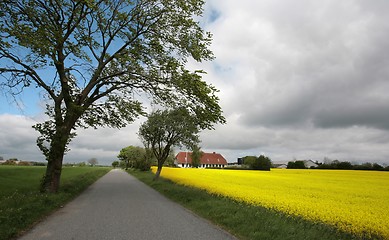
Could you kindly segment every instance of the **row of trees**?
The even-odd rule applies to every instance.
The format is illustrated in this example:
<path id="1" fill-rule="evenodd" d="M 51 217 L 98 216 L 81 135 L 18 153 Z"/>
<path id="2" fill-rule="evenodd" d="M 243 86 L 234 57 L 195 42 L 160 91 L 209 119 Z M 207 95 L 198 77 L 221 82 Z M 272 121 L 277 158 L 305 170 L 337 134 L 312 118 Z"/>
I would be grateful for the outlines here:
<path id="1" fill-rule="evenodd" d="M 359 164 L 353 164 L 347 161 L 342 161 L 334 160 L 333 162 L 327 163 L 319 164 L 318 169 L 335 169 L 354 170 L 380 170 L 389 171 L 389 166 L 387 166 L 385 167 L 377 163 L 368 163 L 370 162 Z"/>
<path id="2" fill-rule="evenodd" d="M 289 161 L 287 165 L 287 168 L 290 169 L 305 169 L 306 167 L 304 161 Z"/>
<path id="3" fill-rule="evenodd" d="M 225 122 L 220 106 L 216 88 L 202 80 L 203 70 L 191 71 L 187 69 L 188 59 L 199 62 L 211 60 L 215 57 L 209 48 L 212 38 L 211 33 L 204 31 L 196 19 L 202 16 L 204 1 L 200 0 L 184 1 L 180 0 L 160 1 L 91 1 L 68 0 L 46 1 L 27 0 L 23 1 L 1 0 L 0 8 L 0 86 L 15 97 L 26 88 L 33 88 L 46 105 L 47 121 L 35 125 L 34 129 L 40 133 L 36 143 L 48 162 L 41 190 L 45 192 L 57 192 L 59 187 L 63 161 L 70 142 L 76 135 L 77 128 L 100 127 L 122 128 L 131 123 L 138 117 L 145 114 L 143 99 L 148 98 L 151 102 L 174 109 L 182 108 L 197 116 L 202 121 L 197 122 L 199 129 L 212 128 L 213 124 Z M 143 139 L 158 161 L 158 173 L 172 146 L 168 144 L 161 148 L 146 131 L 141 129 Z M 191 124 L 187 121 L 179 124 Z"/>
<path id="4" fill-rule="evenodd" d="M 331 161 L 328 161 L 324 163 L 315 162 L 319 166 L 315 167 L 311 167 L 311 168 L 318 169 L 331 169 L 350 170 L 380 170 L 389 171 L 389 166 L 384 167 L 381 165 L 377 163 L 371 163 L 355 164 L 351 164 L 353 163 L 346 161 L 342 161 L 335 160 Z M 305 169 L 307 168 L 304 162 L 305 161 L 289 161 L 287 165 L 288 170 L 289 169 Z"/>
<path id="5" fill-rule="evenodd" d="M 3 163 L 0 165 L 10 165 L 29 166 L 46 166 L 46 163 L 44 162 L 26 161 L 20 161 L 16 158 L 12 158 L 7 160 Z M 95 166 L 98 164 L 98 160 L 95 158 L 91 158 L 87 162 L 73 163 L 64 163 L 63 166 L 68 166 L 66 167 L 75 166 L 83 167 L 86 166 Z"/>
<path id="6" fill-rule="evenodd" d="M 24 161 L 20 161 L 16 158 L 11 158 L 7 160 L 6 160 L 2 163 L 0 163 L 0 165 L 12 165 L 27 166 L 31 166 L 35 165 L 36 166 L 34 162 Z"/>
<path id="7" fill-rule="evenodd" d="M 152 164 L 155 162 L 149 150 L 136 146 L 129 146 L 122 149 L 117 157 L 120 161 L 118 164 L 121 167 L 125 169 L 133 168 L 145 171 L 149 170 Z"/>
<path id="8" fill-rule="evenodd" d="M 152 165 L 156 165 L 157 162 L 151 151 L 148 149 L 137 146 L 129 146 L 120 150 L 120 152 L 117 157 L 120 161 L 114 161 L 112 164 L 113 167 L 120 167 L 126 170 L 130 168 L 137 169 L 143 171 L 148 171 Z M 174 166 L 174 152 L 175 151 L 171 150 L 168 156 L 163 165 L 166 166 Z"/>
<path id="9" fill-rule="evenodd" d="M 71 167 L 75 166 L 79 167 L 92 166 L 92 167 L 98 165 L 99 163 L 97 159 L 98 158 L 91 158 L 87 160 L 87 162 L 71 163 L 64 163 L 63 166 Z"/>

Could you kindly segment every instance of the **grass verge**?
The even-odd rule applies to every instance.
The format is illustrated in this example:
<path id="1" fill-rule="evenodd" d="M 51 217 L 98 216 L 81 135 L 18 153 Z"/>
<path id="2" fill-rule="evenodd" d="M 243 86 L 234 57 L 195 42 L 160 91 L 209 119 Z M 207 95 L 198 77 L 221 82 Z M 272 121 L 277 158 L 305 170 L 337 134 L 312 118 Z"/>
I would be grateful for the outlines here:
<path id="1" fill-rule="evenodd" d="M 40 181 L 45 171 L 45 167 L 0 166 L 0 239 L 11 239 L 16 237 L 35 223 L 54 210 L 60 207 L 77 196 L 90 185 L 108 172 L 111 168 L 89 167 L 75 167 L 63 168 L 62 173 L 60 189 L 57 194 L 43 194 L 39 192 Z"/>
<path id="2" fill-rule="evenodd" d="M 198 215 L 207 219 L 226 230 L 240 239 L 271 239 L 275 240 L 300 239 L 326 239 L 330 240 L 337 239 L 360 239 L 348 233 L 341 232 L 334 228 L 320 223 L 316 223 L 305 220 L 301 218 L 288 216 L 282 213 L 273 211 L 262 207 L 254 206 L 240 202 L 221 196 L 210 194 L 203 190 L 176 184 L 174 182 L 162 178 L 158 181 L 152 181 L 153 173 L 147 172 L 131 171 L 130 169 L 129 173 L 148 185 L 155 189 L 167 197 L 189 209 Z"/>

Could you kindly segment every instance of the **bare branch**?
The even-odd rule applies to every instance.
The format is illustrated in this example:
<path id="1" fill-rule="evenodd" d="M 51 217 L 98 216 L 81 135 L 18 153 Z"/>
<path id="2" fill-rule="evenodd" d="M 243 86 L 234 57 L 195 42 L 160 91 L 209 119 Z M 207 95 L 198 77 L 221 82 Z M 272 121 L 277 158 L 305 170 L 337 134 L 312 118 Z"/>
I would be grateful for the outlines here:
<path id="1" fill-rule="evenodd" d="M 52 90 L 40 77 L 34 69 L 33 69 L 16 56 L 13 55 L 0 47 L 1 55 L 10 60 L 24 69 L 25 70 L 22 70 L 14 68 L 1 68 L 0 73 L 4 72 L 19 73 L 23 73 L 27 75 L 39 86 L 40 86 L 45 89 L 50 96 L 54 99 L 57 98 L 55 94 Z"/>

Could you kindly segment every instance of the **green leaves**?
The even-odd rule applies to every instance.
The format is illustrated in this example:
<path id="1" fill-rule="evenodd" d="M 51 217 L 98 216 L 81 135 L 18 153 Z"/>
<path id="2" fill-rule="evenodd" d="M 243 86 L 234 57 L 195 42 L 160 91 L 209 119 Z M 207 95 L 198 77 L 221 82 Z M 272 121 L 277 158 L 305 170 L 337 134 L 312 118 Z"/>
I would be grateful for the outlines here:
<path id="1" fill-rule="evenodd" d="M 161 166 L 167 158 L 171 148 L 175 146 L 179 147 L 184 146 L 190 148 L 200 142 L 198 135 L 199 129 L 197 123 L 196 116 L 192 115 L 184 108 L 178 108 L 180 109 L 168 110 L 158 110 L 150 114 L 147 121 L 142 124 L 139 130 L 138 135 L 146 147 L 151 149 Z"/>
<path id="2" fill-rule="evenodd" d="M 192 162 L 192 166 L 196 168 L 200 166 L 200 164 L 203 153 L 201 150 L 201 147 L 197 146 L 199 145 L 196 145 L 192 146 L 192 152 L 191 156 Z"/>
<path id="3" fill-rule="evenodd" d="M 104 126 L 116 128 L 121 128 L 126 126 L 129 122 L 133 122 L 139 115 L 145 115 L 142 105 L 139 101 L 129 98 L 124 98 L 120 96 L 115 96 L 113 95 L 108 97 L 108 99 L 102 102 L 93 104 L 86 110 L 84 112 L 78 124 L 79 126 L 84 128 L 91 127 L 96 128 L 100 126 Z"/>
<path id="4" fill-rule="evenodd" d="M 169 1 L 85 1 L 63 0 L 53 2 L 28 0 L 21 2 L 7 0 L 1 4 L 5 11 L 1 13 L 0 30 L 3 38 L 0 42 L 0 58 L 7 59 L 10 64 L 7 70 L 13 77 L 5 75 L 9 82 L 8 86 L 14 86 L 23 83 L 46 90 L 49 99 L 59 106 L 67 106 L 56 113 L 52 112 L 49 116 L 60 115 L 65 119 L 69 106 L 84 111 L 86 116 L 81 111 L 79 124 L 85 126 L 108 126 L 121 127 L 133 121 L 137 114 L 142 114 L 141 103 L 135 99 L 127 100 L 127 96 L 145 92 L 160 104 L 173 107 L 184 106 L 196 114 L 206 116 L 214 123 L 224 122 L 216 95 L 216 89 L 201 80 L 201 72 L 190 72 L 185 69 L 185 62 L 191 57 L 197 61 L 210 60 L 214 57 L 208 48 L 211 42 L 210 33 L 205 33 L 193 18 L 202 14 L 203 1 L 196 0 L 186 1 L 179 0 Z M 53 73 L 48 75 L 39 70 Z M 211 124 L 204 126 L 210 128 Z M 23 77 L 23 81 L 17 80 Z"/>
<path id="5" fill-rule="evenodd" d="M 147 152 L 147 150 L 143 148 L 135 146 L 129 146 L 122 149 L 117 157 L 123 163 L 126 169 L 131 168 L 140 169 L 138 170 L 146 171 L 150 170 L 150 165 L 151 167 L 152 160 Z"/>
<path id="6" fill-rule="evenodd" d="M 141 95 L 151 97 L 147 102 L 154 102 L 167 107 L 185 109 L 189 112 L 187 117 L 181 113 L 169 117 L 176 126 L 165 125 L 168 132 L 179 126 L 183 129 L 190 129 L 181 140 L 181 135 L 175 135 L 174 143 L 185 144 L 198 140 L 196 135 L 199 129 L 212 128 L 213 124 L 225 122 L 220 106 L 216 88 L 201 80 L 201 71 L 191 72 L 186 69 L 186 62 L 191 58 L 199 62 L 213 59 L 213 55 L 209 48 L 211 41 L 211 34 L 205 32 L 194 19 L 202 14 L 204 1 L 200 0 L 165 0 L 119 1 L 67 0 L 47 1 L 25 0 L 21 1 L 3 0 L 0 4 L 0 59 L 7 64 L 0 64 L 0 75 L 10 89 L 22 89 L 26 87 L 35 87 L 45 92 L 44 99 L 49 105 L 46 113 L 51 119 L 35 127 L 42 135 L 38 140 L 38 145 L 47 157 L 54 156 L 62 162 L 59 152 L 64 151 L 63 145 L 71 139 L 71 131 L 79 127 L 112 127 L 121 128 L 132 122 L 140 115 L 144 114 Z M 187 120 L 188 116 L 195 125 L 190 125 Z M 61 149 L 53 149 L 56 145 L 61 145 Z M 51 144 L 59 137 L 58 144 Z"/>

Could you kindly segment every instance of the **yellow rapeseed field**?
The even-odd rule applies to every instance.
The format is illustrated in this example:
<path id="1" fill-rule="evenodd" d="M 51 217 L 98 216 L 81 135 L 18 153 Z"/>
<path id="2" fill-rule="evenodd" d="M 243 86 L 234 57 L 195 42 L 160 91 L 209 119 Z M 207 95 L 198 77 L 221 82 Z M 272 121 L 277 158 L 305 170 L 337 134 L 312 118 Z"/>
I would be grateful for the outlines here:
<path id="1" fill-rule="evenodd" d="M 378 234 L 389 240 L 389 172 L 337 170 L 307 170 L 273 169 L 269 171 L 220 170 L 214 169 L 195 169 L 163 168 L 161 176 L 180 184 L 200 188 L 212 193 L 230 197 L 250 204 L 262 206 L 292 215 L 297 215 L 312 221 L 320 221 L 356 235 L 367 237 Z"/>

